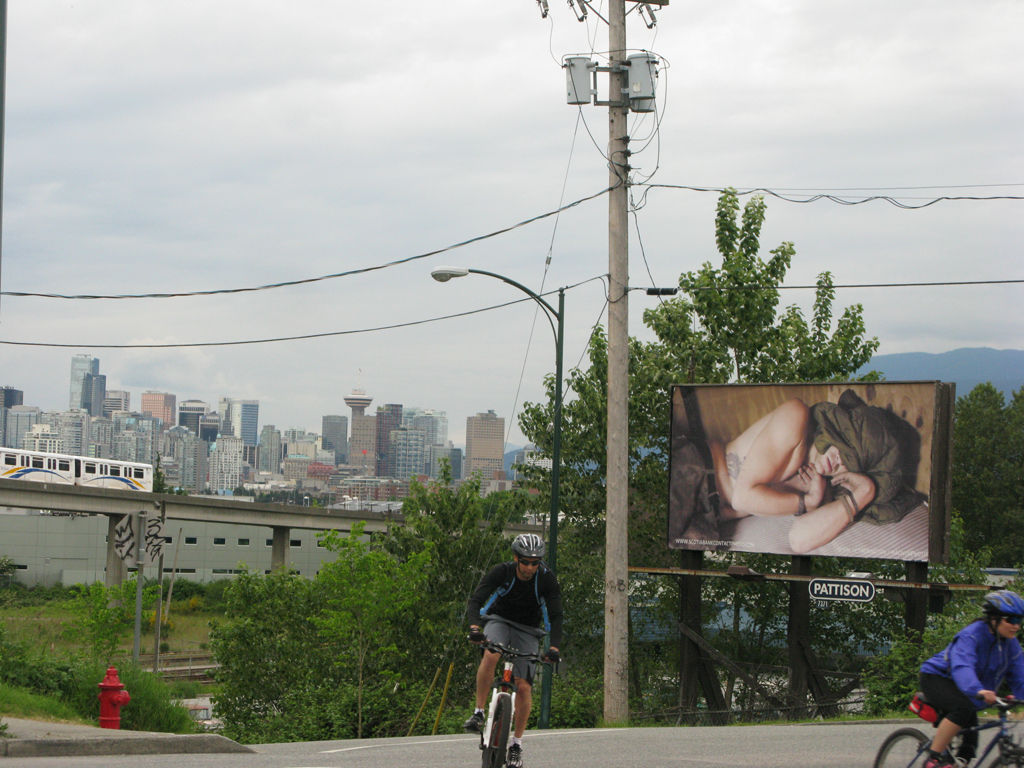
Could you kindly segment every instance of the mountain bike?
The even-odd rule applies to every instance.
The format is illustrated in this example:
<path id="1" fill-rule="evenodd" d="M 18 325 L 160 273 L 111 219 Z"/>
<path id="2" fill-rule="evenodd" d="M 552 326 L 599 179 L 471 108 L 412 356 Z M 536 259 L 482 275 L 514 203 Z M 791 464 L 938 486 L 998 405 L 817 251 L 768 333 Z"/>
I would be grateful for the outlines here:
<path id="1" fill-rule="evenodd" d="M 964 733 L 971 731 L 979 733 L 990 730 L 997 730 L 996 734 L 972 764 L 972 768 L 994 768 L 998 766 L 1012 766 L 1024 768 L 1024 748 L 1012 733 L 1015 723 L 1009 724 L 1007 714 L 1013 708 L 1024 706 L 1024 701 L 1001 699 L 996 700 L 995 706 L 999 714 L 998 720 L 981 723 L 969 729 L 963 729 L 954 739 L 948 750 L 954 754 L 959 747 Z M 874 768 L 920 768 L 926 760 L 931 739 L 915 727 L 900 728 L 888 736 L 882 744 L 874 762 Z M 944 713 L 936 711 L 933 727 L 943 718 Z"/>
<path id="2" fill-rule="evenodd" d="M 488 710 L 487 718 L 481 732 L 482 768 L 503 768 L 506 761 L 508 745 L 514 722 L 516 687 L 513 677 L 513 662 L 518 659 L 526 659 L 540 663 L 549 663 L 536 654 L 519 652 L 519 650 L 486 640 L 478 645 L 483 649 L 499 654 L 502 664 L 501 674 L 494 684 Z"/>

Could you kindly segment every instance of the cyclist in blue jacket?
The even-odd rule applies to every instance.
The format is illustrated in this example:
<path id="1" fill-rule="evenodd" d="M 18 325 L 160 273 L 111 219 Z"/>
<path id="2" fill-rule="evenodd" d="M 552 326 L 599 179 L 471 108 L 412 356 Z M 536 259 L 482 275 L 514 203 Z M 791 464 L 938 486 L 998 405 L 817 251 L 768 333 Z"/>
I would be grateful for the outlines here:
<path id="1" fill-rule="evenodd" d="M 975 756 L 978 737 L 975 731 L 966 732 L 956 759 L 946 752 L 951 740 L 961 730 L 978 724 L 977 712 L 995 703 L 998 689 L 1005 680 L 1015 697 L 1024 700 L 1024 654 L 1016 637 L 1024 617 L 1024 599 L 1012 591 L 1002 590 L 987 595 L 983 604 L 983 617 L 973 622 L 959 632 L 945 649 L 924 662 L 920 671 L 920 689 L 932 706 L 946 714 L 938 726 L 923 768 L 963 765 Z"/>
<path id="2" fill-rule="evenodd" d="M 515 648 L 522 653 L 537 654 L 541 637 L 550 633 L 550 648 L 545 654 L 546 660 L 557 664 L 562 633 L 562 611 L 560 587 L 554 573 L 541 561 L 546 551 L 544 540 L 535 534 L 519 534 L 512 543 L 513 562 L 498 564 L 485 575 L 468 601 L 467 614 L 470 626 L 469 640 L 478 644 L 486 640 Z M 532 686 L 536 664 L 526 659 L 519 659 L 514 662 L 513 674 L 516 684 L 516 703 L 512 737 L 507 758 L 508 768 L 522 768 L 522 739 L 532 704 Z M 479 732 L 486 718 L 484 709 L 499 657 L 496 653 L 485 651 L 477 672 L 475 712 L 464 724 L 466 731 Z"/>

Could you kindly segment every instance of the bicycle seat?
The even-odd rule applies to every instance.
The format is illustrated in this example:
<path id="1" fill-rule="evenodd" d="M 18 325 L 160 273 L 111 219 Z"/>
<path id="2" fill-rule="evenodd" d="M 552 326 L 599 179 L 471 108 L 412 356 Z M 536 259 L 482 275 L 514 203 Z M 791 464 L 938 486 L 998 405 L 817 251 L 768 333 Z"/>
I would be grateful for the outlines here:
<path id="1" fill-rule="evenodd" d="M 916 715 L 927 722 L 931 723 L 933 727 L 937 727 L 938 723 L 945 717 L 945 712 L 931 704 L 923 692 L 918 691 L 914 695 L 911 701 L 908 705 L 908 709 Z"/>

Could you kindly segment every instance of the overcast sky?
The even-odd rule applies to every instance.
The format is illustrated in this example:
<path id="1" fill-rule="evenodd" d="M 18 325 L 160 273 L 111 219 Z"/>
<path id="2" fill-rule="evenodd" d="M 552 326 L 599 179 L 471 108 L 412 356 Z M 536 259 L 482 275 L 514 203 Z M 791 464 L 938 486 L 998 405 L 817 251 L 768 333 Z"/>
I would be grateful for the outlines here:
<path id="1" fill-rule="evenodd" d="M 344 2 L 247 0 L 15 0 L 9 4 L 1 287 L 4 292 L 95 294 L 176 293 L 254 287 L 374 267 L 455 245 L 526 221 L 607 188 L 607 108 L 566 106 L 562 57 L 607 51 L 608 27 L 593 14 L 581 24 L 564 1 L 553 0 L 546 20 L 533 0 Z M 655 185 L 773 189 L 804 200 L 818 190 L 853 200 L 879 193 L 913 206 L 942 196 L 1024 196 L 1024 1 L 1010 0 L 673 0 L 650 31 L 636 13 L 629 15 L 628 46 L 651 51 L 661 59 L 657 114 L 630 118 L 632 165 Z M 553 216 L 436 256 L 366 273 L 271 290 L 188 298 L 80 300 L 2 296 L 0 341 L 79 345 L 72 348 L 0 344 L 0 384 L 24 390 L 26 403 L 50 410 L 67 408 L 71 356 L 98 356 L 109 389 L 128 389 L 135 407 L 147 388 L 215 403 L 225 396 L 260 400 L 260 423 L 319 431 L 322 414 L 349 414 L 342 397 L 360 385 L 374 401 L 446 410 L 452 440 L 463 443 L 466 416 L 491 409 L 508 420 L 511 444 L 524 442 L 513 421 L 523 402 L 541 399 L 543 375 L 554 370 L 554 339 L 530 303 L 434 322 L 423 321 L 518 300 L 524 295 L 494 279 L 474 275 L 440 285 L 428 276 L 435 265 L 454 264 L 501 273 L 540 291 L 581 284 L 566 293 L 566 368 L 580 361 L 592 325 L 603 321 L 607 256 L 607 196 L 601 196 Z M 788 239 L 797 250 L 787 284 L 806 285 L 825 269 L 841 284 L 1023 279 L 1024 202 L 1017 200 L 946 201 L 908 211 L 881 200 L 848 206 L 825 200 L 801 205 L 770 197 L 761 253 Z M 869 334 L 881 340 L 880 352 L 942 352 L 962 347 L 1024 348 L 1023 284 L 839 290 L 836 305 L 863 304 Z M 680 273 L 718 259 L 714 241 L 715 192 L 652 188 L 631 220 L 630 285 L 676 285 Z M 162 349 L 108 349 L 97 345 L 233 342 L 345 332 L 316 339 L 245 345 Z M 650 340 L 640 315 L 655 300 L 635 291 L 630 298 L 630 333 Z M 811 309 L 811 291 L 785 291 L 782 302 Z"/>

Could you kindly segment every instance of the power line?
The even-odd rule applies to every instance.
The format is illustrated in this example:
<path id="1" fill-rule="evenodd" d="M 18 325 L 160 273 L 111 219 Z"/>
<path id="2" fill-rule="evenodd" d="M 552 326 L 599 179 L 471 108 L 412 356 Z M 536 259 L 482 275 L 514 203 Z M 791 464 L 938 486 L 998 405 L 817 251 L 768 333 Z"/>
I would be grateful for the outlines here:
<path id="1" fill-rule="evenodd" d="M 783 194 L 779 191 L 766 188 L 752 188 L 737 191 L 737 195 L 742 196 L 754 194 L 764 194 L 784 201 L 803 204 L 816 202 L 820 200 L 827 200 L 843 205 L 857 205 L 880 200 L 904 209 L 919 209 L 928 207 L 942 201 L 983 201 L 1006 200 L 1024 200 L 1024 196 L 942 196 L 931 198 L 918 198 L 908 197 L 903 199 L 922 200 L 926 201 L 917 205 L 904 203 L 894 197 L 886 195 L 871 195 L 855 199 L 848 199 L 830 192 L 820 192 L 811 194 L 805 199 L 798 199 Z M 721 193 L 726 190 L 719 187 L 702 187 L 683 185 L 653 184 L 637 184 L 651 188 L 658 188 Z M 924 189 L 937 188 L 952 189 L 964 187 L 922 187 L 920 188 L 885 188 L 889 189 Z M 977 185 L 981 186 L 1022 186 L 1020 185 Z"/>
<path id="2" fill-rule="evenodd" d="M 596 193 L 510 226 L 439 249 L 378 265 L 317 277 L 269 284 L 260 286 L 176 293 L 125 294 L 115 295 L 69 295 L 49 293 L 15 292 L 3 291 L 1 296 L 47 298 L 71 300 L 130 299 L 156 299 L 219 295 L 261 291 L 307 284 L 382 270 L 437 255 L 504 234 L 527 225 L 555 215 L 608 193 L 613 188 L 607 188 Z"/>
<path id="3" fill-rule="evenodd" d="M 36 347 L 107 349 L 159 349 L 237 346 L 305 340 L 366 333 L 403 328 L 467 316 L 502 308 L 525 302 L 535 301 L 531 295 L 523 298 L 474 310 L 426 319 L 369 328 L 347 330 L 281 337 L 231 341 L 153 344 L 113 344 L 34 342 L 0 340 L 0 345 Z M 604 279 L 604 275 L 587 279 L 566 287 L 566 291 L 593 281 Z M 539 296 L 552 295 L 558 291 L 551 291 Z"/>

